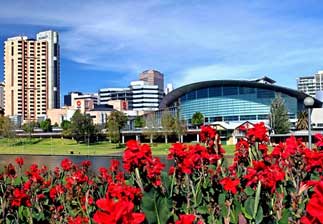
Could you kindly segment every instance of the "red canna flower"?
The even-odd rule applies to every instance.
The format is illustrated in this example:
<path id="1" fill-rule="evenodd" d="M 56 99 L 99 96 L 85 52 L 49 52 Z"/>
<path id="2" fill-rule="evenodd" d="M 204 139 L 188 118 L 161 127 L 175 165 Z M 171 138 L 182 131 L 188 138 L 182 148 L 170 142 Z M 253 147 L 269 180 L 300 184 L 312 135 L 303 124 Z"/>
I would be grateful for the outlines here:
<path id="1" fill-rule="evenodd" d="M 22 167 L 23 163 L 24 165 L 24 159 L 22 157 L 18 157 L 15 159 L 16 163 L 20 166 L 18 167 Z"/>
<path id="2" fill-rule="evenodd" d="M 15 188 L 12 195 L 13 195 L 13 201 L 11 202 L 11 206 L 16 207 L 18 207 L 22 205 L 26 206 L 31 207 L 31 203 L 29 199 L 29 197 L 24 191 L 17 188 Z"/>
<path id="3" fill-rule="evenodd" d="M 88 224 L 89 222 L 89 218 L 80 216 L 75 216 L 77 217 L 68 217 L 67 222 L 68 220 L 68 224 Z"/>
<path id="4" fill-rule="evenodd" d="M 72 168 L 73 164 L 73 163 L 70 159 L 66 158 L 64 159 L 63 159 L 61 163 L 61 167 L 62 167 L 64 171 L 68 171 Z"/>
<path id="5" fill-rule="evenodd" d="M 253 128 L 247 130 L 247 132 L 246 136 L 253 141 L 262 142 L 267 142 L 269 139 L 267 133 L 267 128 L 266 128 L 264 123 L 262 122 L 255 124 Z"/>
<path id="6" fill-rule="evenodd" d="M 120 200 L 121 201 L 115 201 L 107 198 L 105 199 L 99 199 L 96 203 L 97 205 L 101 210 L 96 211 L 93 218 L 94 221 L 99 224 L 116 224 L 120 223 L 127 224 L 139 224 L 143 223 L 145 219 L 145 215 L 142 213 L 137 213 L 133 212 L 134 206 L 133 202 Z"/>
<path id="7" fill-rule="evenodd" d="M 238 193 L 237 192 L 237 188 L 240 183 L 240 180 L 237 178 L 236 177 L 232 179 L 233 178 L 227 177 L 223 178 L 220 182 L 221 186 L 222 185 L 224 189 L 225 190 L 234 194 Z"/>
<path id="8" fill-rule="evenodd" d="M 306 207 L 307 214 L 301 219 L 302 223 L 323 223 L 323 212 L 322 214 L 323 206 L 323 181 L 320 181 L 316 186 L 314 190 L 314 193 L 308 203 Z"/>
<path id="9" fill-rule="evenodd" d="M 318 134 L 315 134 L 316 143 L 315 143 L 318 148 L 322 148 L 323 146 L 323 135 L 320 133 L 316 133 Z"/>
<path id="10" fill-rule="evenodd" d="M 180 215 L 179 216 L 179 220 L 176 221 L 175 224 L 193 224 L 195 220 L 196 216 L 195 218 L 195 215 L 191 214 L 182 214 Z"/>

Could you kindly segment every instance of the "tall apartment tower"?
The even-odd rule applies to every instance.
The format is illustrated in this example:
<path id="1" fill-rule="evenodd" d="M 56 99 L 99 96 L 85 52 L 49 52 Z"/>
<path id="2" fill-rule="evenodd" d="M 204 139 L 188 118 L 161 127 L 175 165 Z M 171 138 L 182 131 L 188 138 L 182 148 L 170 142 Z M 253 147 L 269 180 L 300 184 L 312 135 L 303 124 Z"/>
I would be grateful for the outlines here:
<path id="1" fill-rule="evenodd" d="M 60 104 L 60 85 L 59 44 L 58 33 L 53 31 L 45 31 L 37 34 L 36 39 L 29 39 L 25 36 L 20 36 L 9 38 L 4 42 L 4 80 L 5 84 L 4 91 L 5 97 L 4 101 L 5 107 L 5 115 L 14 116 L 21 116 L 22 121 L 30 121 L 46 115 L 47 109 L 59 108 Z"/>
<path id="2" fill-rule="evenodd" d="M 305 76 L 297 78 L 297 89 L 313 97 L 315 97 L 317 92 L 322 91 L 323 91 L 323 71 L 318 71 L 317 73 L 311 76 Z"/>
<path id="3" fill-rule="evenodd" d="M 139 76 L 139 79 L 142 81 L 144 81 L 149 84 L 152 85 L 158 85 L 158 88 L 163 91 L 164 91 L 164 76 L 161 72 L 154 70 L 145 70 L 147 71 L 143 71 Z"/>

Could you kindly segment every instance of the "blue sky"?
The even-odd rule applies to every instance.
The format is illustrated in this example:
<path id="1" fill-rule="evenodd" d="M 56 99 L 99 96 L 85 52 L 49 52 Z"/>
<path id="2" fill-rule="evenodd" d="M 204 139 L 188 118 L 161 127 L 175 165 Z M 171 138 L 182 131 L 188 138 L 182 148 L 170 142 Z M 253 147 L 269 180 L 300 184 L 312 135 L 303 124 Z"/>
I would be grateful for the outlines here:
<path id="1" fill-rule="evenodd" d="M 74 1 L 55 0 L 0 0 L 0 42 L 11 36 L 22 35 L 34 37 L 38 31 L 52 29 L 60 32 L 61 56 L 61 79 L 62 95 L 72 90 L 87 92 L 96 92 L 99 88 L 112 87 L 124 87 L 137 78 L 140 71 L 153 68 L 165 73 L 166 82 L 173 82 L 176 87 L 196 81 L 215 79 L 248 79 L 266 75 L 276 80 L 279 85 L 296 88 L 296 77 L 310 74 L 323 69 L 323 5 L 321 1 L 304 0 L 266 1 L 259 0 L 233 1 L 148 0 L 134 1 L 72 0 Z M 3 56 L 0 56 L 0 70 L 3 71 Z M 0 50 L 3 53 L 3 44 Z"/>

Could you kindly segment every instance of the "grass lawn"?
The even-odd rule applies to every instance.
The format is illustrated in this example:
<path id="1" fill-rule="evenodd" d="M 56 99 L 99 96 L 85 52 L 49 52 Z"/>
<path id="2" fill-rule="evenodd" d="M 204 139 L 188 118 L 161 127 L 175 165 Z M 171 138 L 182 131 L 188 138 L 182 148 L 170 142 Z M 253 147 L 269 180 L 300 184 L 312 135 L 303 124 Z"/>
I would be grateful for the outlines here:
<path id="1" fill-rule="evenodd" d="M 88 155 L 104 155 L 114 153 L 119 153 L 123 151 L 125 147 L 117 144 L 106 142 L 101 142 L 94 144 L 89 145 L 85 144 L 77 144 L 75 140 L 68 139 L 52 138 L 54 139 L 46 138 L 33 138 L 29 140 L 28 138 L 16 138 L 14 139 L 0 139 L 0 154 L 46 154 L 63 155 L 70 154 L 73 150 L 73 154 Z M 159 144 L 152 144 L 152 150 L 154 155 L 166 155 L 171 144 L 157 143 Z M 234 145 L 224 145 L 225 150 L 227 155 L 233 155 L 234 149 Z"/>

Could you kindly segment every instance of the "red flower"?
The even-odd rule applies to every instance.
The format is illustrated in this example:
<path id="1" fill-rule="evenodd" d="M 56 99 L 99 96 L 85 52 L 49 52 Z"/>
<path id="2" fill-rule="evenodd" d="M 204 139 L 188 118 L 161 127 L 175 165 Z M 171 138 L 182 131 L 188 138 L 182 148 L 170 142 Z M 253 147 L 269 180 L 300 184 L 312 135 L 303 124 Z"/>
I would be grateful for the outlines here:
<path id="1" fill-rule="evenodd" d="M 216 133 L 216 132 L 212 127 L 207 125 L 203 125 L 202 127 L 201 125 L 200 137 L 201 141 L 204 142 L 211 140 L 214 140 Z"/>
<path id="2" fill-rule="evenodd" d="M 8 177 L 12 178 L 16 177 L 16 171 L 14 165 L 13 165 L 10 163 L 9 163 L 6 170 L 6 175 L 7 173 Z"/>
<path id="3" fill-rule="evenodd" d="M 315 133 L 316 145 L 316 146 L 320 148 L 323 147 L 323 135 L 319 133 L 317 133 L 316 135 Z"/>
<path id="4" fill-rule="evenodd" d="M 68 217 L 67 222 L 68 220 L 68 224 L 88 224 L 89 222 L 89 218 L 80 216 L 76 216 L 78 217 Z"/>
<path id="5" fill-rule="evenodd" d="M 228 177 L 223 178 L 220 182 L 220 184 L 223 186 L 224 190 L 225 190 L 234 194 L 238 193 L 237 192 L 237 188 L 240 183 L 240 180 L 237 178 L 232 179 Z"/>
<path id="6" fill-rule="evenodd" d="M 116 224 L 120 223 L 127 224 L 138 224 L 142 223 L 145 219 L 145 215 L 142 213 L 133 213 L 134 205 L 132 202 L 120 200 L 121 201 L 116 201 L 106 198 L 108 199 L 100 199 L 96 202 L 97 206 L 103 211 L 97 211 L 94 215 L 93 219 L 96 223 L 101 224 Z"/>
<path id="7" fill-rule="evenodd" d="M 73 163 L 70 159 L 66 158 L 62 160 L 61 163 L 61 167 L 62 167 L 64 171 L 69 171 L 72 167 Z"/>
<path id="8" fill-rule="evenodd" d="M 14 206 L 18 207 L 22 205 L 26 206 L 31 207 L 31 203 L 29 199 L 29 197 L 24 191 L 17 188 L 15 188 L 13 192 L 13 200 L 11 204 L 11 206 L 16 207 Z"/>
<path id="9" fill-rule="evenodd" d="M 49 192 L 49 195 L 52 200 L 53 200 L 58 196 L 63 194 L 64 193 L 64 189 L 61 185 L 57 185 L 53 187 L 52 187 Z"/>
<path id="10" fill-rule="evenodd" d="M 24 163 L 24 159 L 21 157 L 17 157 L 15 161 L 16 161 L 16 163 L 20 166 L 18 167 L 22 167 L 22 166 Z"/>
<path id="11" fill-rule="evenodd" d="M 261 122 L 256 124 L 255 124 L 253 128 L 249 129 L 246 136 L 253 141 L 263 142 L 267 142 L 269 139 L 267 133 L 267 129 L 264 124 L 265 123 Z"/>
<path id="12" fill-rule="evenodd" d="M 183 215 L 179 215 L 179 220 L 176 221 L 175 224 L 193 224 L 195 220 L 196 216 L 195 218 L 195 215 L 191 214 L 185 214 Z"/>
<path id="13" fill-rule="evenodd" d="M 82 161 L 81 165 L 83 166 L 81 167 L 85 167 L 83 168 L 88 169 L 91 165 L 91 161 L 87 160 L 83 160 L 85 161 Z"/>
<path id="14" fill-rule="evenodd" d="M 316 186 L 314 190 L 314 193 L 308 203 L 306 207 L 307 215 L 301 219 L 302 223 L 323 223 L 323 212 L 322 214 L 323 206 L 323 181 L 320 181 Z"/>
<path id="15" fill-rule="evenodd" d="M 118 171 L 120 163 L 118 160 L 114 159 L 112 159 L 110 165 L 111 163 L 110 168 L 110 169 L 113 173 L 114 172 Z"/>

